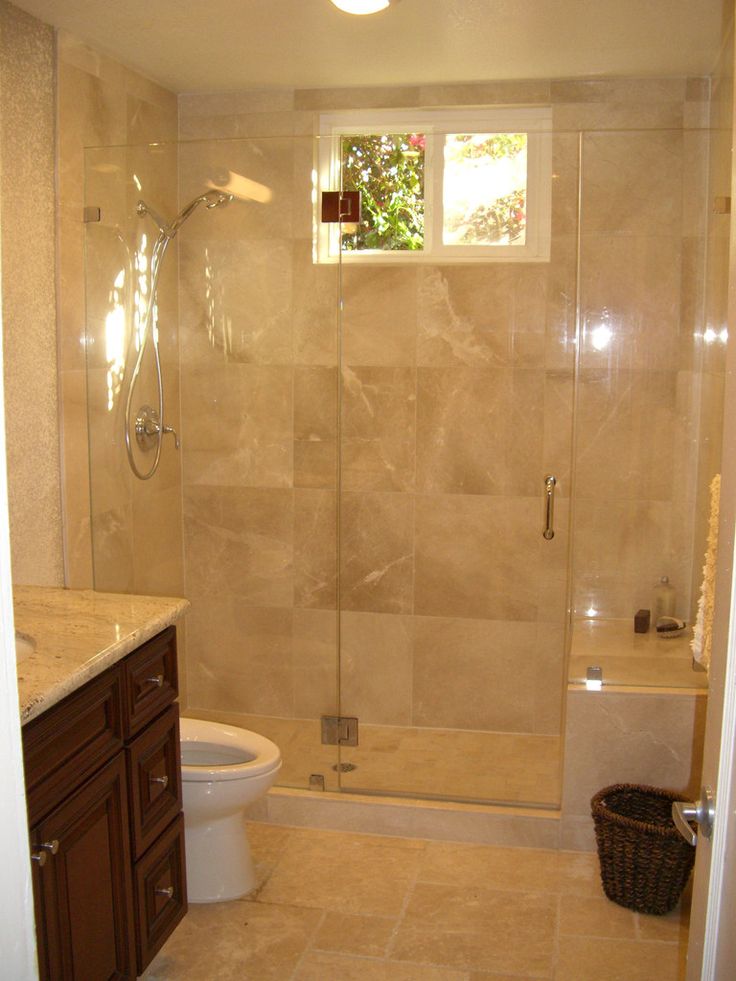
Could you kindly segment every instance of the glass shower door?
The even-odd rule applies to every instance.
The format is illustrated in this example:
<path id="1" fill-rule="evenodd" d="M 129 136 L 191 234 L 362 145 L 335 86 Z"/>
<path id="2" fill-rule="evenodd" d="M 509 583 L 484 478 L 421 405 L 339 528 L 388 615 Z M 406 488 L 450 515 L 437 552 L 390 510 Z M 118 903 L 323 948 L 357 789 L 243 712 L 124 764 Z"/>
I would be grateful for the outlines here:
<path id="1" fill-rule="evenodd" d="M 577 237 L 578 135 L 550 135 L 554 177 L 551 204 L 551 258 L 547 261 L 427 261 L 407 252 L 363 259 L 350 250 L 341 252 L 340 571 L 340 715 L 359 719 L 357 746 L 340 746 L 342 790 L 547 807 L 559 806 L 568 593 L 568 533 L 573 398 Z M 549 477 L 554 476 L 554 514 L 547 515 Z M 549 519 L 555 537 L 543 535 Z"/>

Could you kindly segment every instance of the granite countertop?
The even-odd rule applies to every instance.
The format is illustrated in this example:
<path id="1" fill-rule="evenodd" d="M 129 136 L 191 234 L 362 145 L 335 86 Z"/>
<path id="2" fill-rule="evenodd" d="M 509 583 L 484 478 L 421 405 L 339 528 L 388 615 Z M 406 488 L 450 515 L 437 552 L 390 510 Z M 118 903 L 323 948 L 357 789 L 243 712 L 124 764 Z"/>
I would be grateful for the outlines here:
<path id="1" fill-rule="evenodd" d="M 18 662 L 18 683 L 21 720 L 24 724 L 39 715 L 180 618 L 190 608 L 187 599 L 103 593 L 93 591 L 16 585 L 14 589 L 15 629 L 33 640 L 36 649 Z"/>

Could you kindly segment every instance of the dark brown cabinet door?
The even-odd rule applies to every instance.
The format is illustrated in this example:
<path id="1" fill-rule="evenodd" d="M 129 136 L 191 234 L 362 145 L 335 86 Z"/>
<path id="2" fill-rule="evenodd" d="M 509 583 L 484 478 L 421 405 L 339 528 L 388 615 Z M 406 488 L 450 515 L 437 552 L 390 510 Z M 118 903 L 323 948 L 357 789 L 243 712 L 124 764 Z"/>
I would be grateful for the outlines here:
<path id="1" fill-rule="evenodd" d="M 47 855 L 43 865 L 34 864 L 37 930 L 41 978 L 51 981 L 107 981 L 111 979 L 128 979 L 136 977 L 134 942 L 131 870 L 127 819 L 126 776 L 124 755 L 120 754 L 30 831 L 33 853 Z"/>

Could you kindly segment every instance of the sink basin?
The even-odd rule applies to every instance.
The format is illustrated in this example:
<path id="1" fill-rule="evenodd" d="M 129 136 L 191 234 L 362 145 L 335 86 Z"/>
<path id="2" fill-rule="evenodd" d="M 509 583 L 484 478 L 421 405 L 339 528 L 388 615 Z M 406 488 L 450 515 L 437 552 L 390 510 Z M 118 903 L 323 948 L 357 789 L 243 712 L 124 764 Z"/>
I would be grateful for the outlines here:
<path id="1" fill-rule="evenodd" d="M 35 640 L 28 635 L 16 631 L 15 636 L 16 659 L 18 664 L 35 651 L 36 645 Z"/>

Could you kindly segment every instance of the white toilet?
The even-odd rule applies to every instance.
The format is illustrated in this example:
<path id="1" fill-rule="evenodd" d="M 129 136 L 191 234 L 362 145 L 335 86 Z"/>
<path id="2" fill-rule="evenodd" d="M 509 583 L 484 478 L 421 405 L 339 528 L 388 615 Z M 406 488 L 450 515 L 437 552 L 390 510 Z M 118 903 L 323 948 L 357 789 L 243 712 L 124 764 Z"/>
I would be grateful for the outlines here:
<path id="1" fill-rule="evenodd" d="M 185 824 L 187 887 L 189 901 L 195 903 L 222 902 L 243 896 L 255 888 L 256 880 L 244 823 L 243 810 L 267 792 L 274 782 L 281 765 L 281 755 L 278 747 L 265 737 L 244 729 L 213 722 L 182 718 L 180 724 L 183 801 Z"/>

